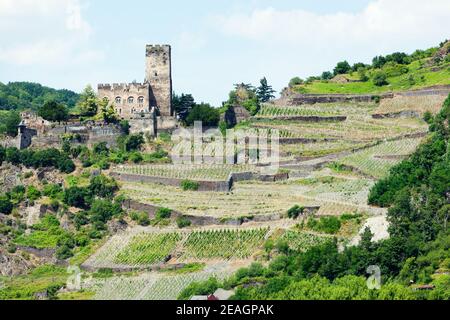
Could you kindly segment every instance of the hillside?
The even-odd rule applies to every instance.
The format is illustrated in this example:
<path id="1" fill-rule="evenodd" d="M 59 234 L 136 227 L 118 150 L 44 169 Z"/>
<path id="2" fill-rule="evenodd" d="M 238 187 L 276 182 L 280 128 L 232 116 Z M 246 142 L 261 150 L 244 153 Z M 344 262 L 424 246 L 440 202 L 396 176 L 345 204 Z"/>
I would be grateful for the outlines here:
<path id="1" fill-rule="evenodd" d="M 11 82 L 7 84 L 0 83 L 0 109 L 7 110 L 21 110 L 28 109 L 37 110 L 37 108 L 43 105 L 46 101 L 55 100 L 66 105 L 70 108 L 74 107 L 79 97 L 78 93 L 65 89 L 61 89 L 59 90 L 47 87 L 37 83 L 25 82 Z"/>
<path id="2" fill-rule="evenodd" d="M 292 79 L 289 86 L 292 92 L 297 93 L 320 94 L 374 94 L 393 91 L 401 91 L 417 89 L 433 86 L 442 85 L 450 85 L 450 40 L 437 47 L 428 49 L 424 51 L 418 50 L 412 54 L 408 55 L 404 53 L 394 53 L 385 57 L 379 56 L 374 58 L 371 65 L 360 63 L 355 63 L 352 67 L 347 61 L 339 62 L 333 72 L 324 72 L 320 77 L 310 77 L 306 81 L 296 78 Z"/>

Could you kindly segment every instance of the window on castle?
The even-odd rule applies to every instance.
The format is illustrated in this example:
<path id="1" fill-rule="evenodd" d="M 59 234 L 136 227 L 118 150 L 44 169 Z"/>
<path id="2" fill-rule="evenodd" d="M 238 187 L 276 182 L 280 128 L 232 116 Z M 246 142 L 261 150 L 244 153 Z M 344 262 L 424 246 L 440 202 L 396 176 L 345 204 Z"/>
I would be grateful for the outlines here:
<path id="1" fill-rule="evenodd" d="M 138 103 L 141 105 L 145 104 L 144 103 L 144 97 L 139 97 L 138 99 Z"/>
<path id="2" fill-rule="evenodd" d="M 116 97 L 115 102 L 115 103 L 120 104 L 121 102 L 121 98 L 120 97 Z"/>
<path id="3" fill-rule="evenodd" d="M 133 97 L 129 97 L 128 99 L 128 103 L 130 104 L 134 103 L 134 98 Z"/>

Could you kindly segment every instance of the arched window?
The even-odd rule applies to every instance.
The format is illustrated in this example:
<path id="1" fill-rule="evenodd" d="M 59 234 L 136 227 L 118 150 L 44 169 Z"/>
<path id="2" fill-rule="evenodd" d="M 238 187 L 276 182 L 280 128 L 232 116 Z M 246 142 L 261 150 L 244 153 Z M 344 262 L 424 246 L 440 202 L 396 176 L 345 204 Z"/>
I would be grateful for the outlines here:
<path id="1" fill-rule="evenodd" d="M 134 102 L 134 98 L 133 97 L 129 97 L 128 99 L 128 103 L 131 104 L 135 103 Z"/>
<path id="2" fill-rule="evenodd" d="M 144 103 L 144 96 L 143 98 L 142 96 L 138 98 L 138 101 L 139 105 L 143 105 Z"/>
<path id="3" fill-rule="evenodd" d="M 121 104 L 121 97 L 116 97 L 115 100 L 116 105 L 117 104 Z"/>

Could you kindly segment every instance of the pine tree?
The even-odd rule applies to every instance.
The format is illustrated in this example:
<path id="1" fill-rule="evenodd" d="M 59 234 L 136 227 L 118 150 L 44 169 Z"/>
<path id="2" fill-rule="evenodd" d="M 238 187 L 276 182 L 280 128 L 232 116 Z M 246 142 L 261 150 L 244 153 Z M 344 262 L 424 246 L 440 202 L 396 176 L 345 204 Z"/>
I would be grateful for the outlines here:
<path id="1" fill-rule="evenodd" d="M 275 90 L 273 90 L 272 86 L 268 85 L 267 79 L 264 76 L 264 78 L 260 80 L 260 85 L 257 89 L 257 95 L 259 99 L 260 102 L 266 102 L 272 99 L 276 97 L 272 94 L 275 93 Z"/>

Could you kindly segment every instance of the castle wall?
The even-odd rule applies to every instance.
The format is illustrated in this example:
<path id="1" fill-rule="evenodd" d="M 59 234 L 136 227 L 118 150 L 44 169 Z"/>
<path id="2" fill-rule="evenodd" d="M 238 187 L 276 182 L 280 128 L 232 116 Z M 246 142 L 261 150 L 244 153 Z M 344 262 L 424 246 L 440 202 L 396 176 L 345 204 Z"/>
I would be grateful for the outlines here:
<path id="1" fill-rule="evenodd" d="M 161 116 L 169 116 L 173 115 L 171 94 L 172 94 L 171 60 L 171 47 L 168 45 L 146 45 L 146 74 L 145 81 L 150 84 L 150 106 L 156 106 L 159 108 Z"/>
<path id="2" fill-rule="evenodd" d="M 132 83 L 128 84 L 98 84 L 98 97 L 101 99 L 108 98 L 109 105 L 113 104 L 117 115 L 123 119 L 131 119 L 142 113 L 148 113 L 151 111 L 150 102 L 150 91 L 149 84 L 145 83 Z"/>

